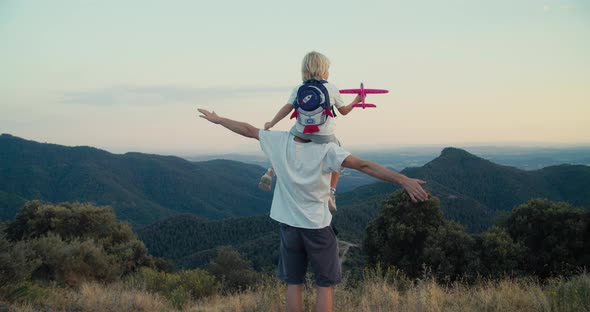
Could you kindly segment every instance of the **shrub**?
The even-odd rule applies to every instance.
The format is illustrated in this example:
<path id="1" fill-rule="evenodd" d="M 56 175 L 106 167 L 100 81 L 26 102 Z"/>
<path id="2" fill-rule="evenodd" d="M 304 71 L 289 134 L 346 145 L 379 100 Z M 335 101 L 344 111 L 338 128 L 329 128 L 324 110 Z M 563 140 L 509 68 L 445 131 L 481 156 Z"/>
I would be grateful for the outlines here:
<path id="1" fill-rule="evenodd" d="M 6 239 L 0 243 L 0 248 L 6 249 L 7 240 L 33 252 L 33 255 L 23 254 L 15 248 L 15 252 L 0 255 L 0 268 L 7 271 L 6 280 L 18 281 L 29 277 L 27 266 L 23 266 L 22 272 L 17 274 L 16 270 L 3 263 L 10 263 L 6 258 L 15 263 L 24 263 L 23 259 L 32 260 L 37 257 L 41 263 L 34 271 L 33 277 L 48 280 L 53 280 L 70 285 L 77 285 L 82 280 L 112 281 L 120 276 L 134 271 L 143 266 L 153 266 L 157 263 L 166 265 L 150 257 L 143 242 L 139 241 L 128 223 L 118 223 L 111 207 L 97 207 L 90 204 L 74 203 L 44 204 L 39 201 L 30 201 L 24 205 L 15 220 L 5 227 Z M 32 265 L 37 263 L 31 260 Z"/>
<path id="2" fill-rule="evenodd" d="M 198 270 L 186 270 L 178 272 L 179 279 L 178 284 L 184 287 L 190 294 L 192 299 L 196 299 L 209 296 L 215 293 L 218 287 L 218 283 L 214 276 L 213 276 L 204 270 L 196 269 Z"/>
<path id="3" fill-rule="evenodd" d="M 590 275 L 584 273 L 570 279 L 560 278 L 554 280 L 550 283 L 548 292 L 551 299 L 551 309 L 557 311 L 579 311 L 584 307 L 588 310 L 590 310 Z"/>
<path id="4" fill-rule="evenodd" d="M 38 279 L 55 281 L 61 284 L 65 284 L 71 286 L 77 286 L 83 281 L 95 280 L 107 282 L 114 281 L 120 274 L 120 270 L 118 265 L 114 256 L 107 254 L 90 240 L 82 241 L 75 240 L 68 242 L 64 241 L 57 235 L 51 234 L 47 236 L 20 242 L 16 244 L 30 250 L 38 257 L 40 264 L 33 273 L 33 277 Z"/>
<path id="5" fill-rule="evenodd" d="M 218 250 L 217 255 L 209 265 L 207 270 L 222 282 L 222 290 L 226 292 L 232 292 L 246 289 L 256 285 L 261 279 L 260 273 L 254 271 L 248 261 L 244 260 L 238 251 L 230 247 L 223 247 Z"/>
<path id="6" fill-rule="evenodd" d="M 4 238 L 0 236 L 0 287 L 4 286 L 10 283 L 19 283 L 30 279 L 33 272 L 41 265 L 41 261 L 36 257 L 34 252 L 23 243 L 11 244 Z"/>
<path id="7" fill-rule="evenodd" d="M 179 308 L 188 303 L 190 299 L 194 300 L 215 294 L 220 285 L 213 276 L 204 270 L 188 270 L 172 273 L 158 272 L 149 268 L 142 268 L 137 272 L 126 277 L 124 281 L 128 288 L 135 289 L 143 289 L 150 292 L 161 294 L 169 300 L 175 307 Z"/>
<path id="8" fill-rule="evenodd" d="M 8 286 L 3 289 L 3 293 L 2 297 L 7 300 L 13 302 L 35 302 L 42 301 L 43 299 L 48 297 L 48 290 L 44 288 L 37 284 L 33 283 L 29 281 L 22 281 L 24 282 L 15 283 Z"/>

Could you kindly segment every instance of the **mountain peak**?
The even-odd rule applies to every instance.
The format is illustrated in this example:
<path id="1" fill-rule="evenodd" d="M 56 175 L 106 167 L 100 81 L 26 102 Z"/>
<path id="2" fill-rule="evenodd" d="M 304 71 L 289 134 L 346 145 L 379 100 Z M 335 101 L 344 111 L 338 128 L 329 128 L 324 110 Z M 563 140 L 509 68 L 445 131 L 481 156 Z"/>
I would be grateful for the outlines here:
<path id="1" fill-rule="evenodd" d="M 467 158 L 478 158 L 478 157 L 462 149 L 453 147 L 445 147 L 441 152 L 441 153 L 440 157 L 449 158 L 456 158 L 460 159 Z"/>
<path id="2" fill-rule="evenodd" d="M 17 137 L 7 133 L 2 133 L 1 135 L 0 133 L 0 138 L 9 139 L 21 139 Z"/>

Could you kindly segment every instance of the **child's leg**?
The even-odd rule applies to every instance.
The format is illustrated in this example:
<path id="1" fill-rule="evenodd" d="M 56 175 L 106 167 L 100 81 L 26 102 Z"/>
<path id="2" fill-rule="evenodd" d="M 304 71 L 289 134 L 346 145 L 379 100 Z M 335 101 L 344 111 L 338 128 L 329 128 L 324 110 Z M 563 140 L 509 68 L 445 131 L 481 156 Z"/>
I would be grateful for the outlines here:
<path id="1" fill-rule="evenodd" d="M 336 189 L 339 179 L 341 173 L 343 169 L 344 168 L 340 168 L 340 171 L 334 171 L 331 173 L 330 194 L 330 198 L 328 204 L 329 209 L 332 214 L 334 214 L 337 210 L 335 194 L 336 193 Z"/>
<path id="2" fill-rule="evenodd" d="M 331 173 L 330 194 L 328 205 L 330 211 L 333 215 L 337 210 L 335 194 L 336 192 L 336 187 L 338 183 L 340 172 L 335 171 Z"/>
<path id="3" fill-rule="evenodd" d="M 339 180 L 340 172 L 336 171 L 333 171 L 331 174 L 331 180 L 330 185 L 332 190 L 333 189 L 335 191 Z"/>

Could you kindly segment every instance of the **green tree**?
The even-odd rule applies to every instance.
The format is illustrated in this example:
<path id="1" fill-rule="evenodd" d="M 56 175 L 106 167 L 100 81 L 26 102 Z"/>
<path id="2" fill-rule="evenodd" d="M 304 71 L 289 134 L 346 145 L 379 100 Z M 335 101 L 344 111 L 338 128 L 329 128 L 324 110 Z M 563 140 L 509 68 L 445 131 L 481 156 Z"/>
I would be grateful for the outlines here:
<path id="1" fill-rule="evenodd" d="M 426 265 L 432 269 L 432 273 L 440 280 L 453 280 L 460 277 L 472 278 L 476 276 L 479 268 L 479 261 L 478 256 L 474 250 L 475 242 L 473 237 L 467 234 L 463 226 L 453 222 L 445 221 L 443 225 L 439 226 L 436 232 L 429 236 L 427 238 L 423 252 L 424 261 Z"/>
<path id="2" fill-rule="evenodd" d="M 439 200 L 431 196 L 429 200 L 421 203 L 412 203 L 409 197 L 405 191 L 401 190 L 394 193 L 389 199 L 385 201 L 376 219 L 368 225 L 363 246 L 368 258 L 369 265 L 373 266 L 379 263 L 384 267 L 394 266 L 399 268 L 411 277 L 419 276 L 426 260 L 424 253 L 424 249 L 430 236 L 435 235 L 443 224 L 443 218 Z"/>
<path id="3" fill-rule="evenodd" d="M 476 249 L 479 253 L 479 257 L 481 262 L 480 273 L 486 276 L 493 277 L 501 277 L 507 275 L 519 275 L 526 252 L 525 247 L 520 243 L 515 242 L 505 228 L 494 226 L 488 231 L 477 236 L 477 242 Z"/>
<path id="4" fill-rule="evenodd" d="M 222 282 L 222 290 L 231 292 L 234 291 L 243 290 L 254 285 L 260 281 L 260 277 L 259 273 L 255 272 L 248 261 L 242 258 L 239 252 L 230 247 L 223 247 L 218 250 L 217 255 L 209 265 L 207 270 Z"/>
<path id="5" fill-rule="evenodd" d="M 526 248 L 526 254 L 522 269 L 528 273 L 543 277 L 547 277 L 558 274 L 572 274 L 580 268 L 588 265 L 590 250 L 584 247 L 588 245 L 588 213 L 575 208 L 564 202 L 557 203 L 544 199 L 533 199 L 515 208 L 505 224 L 507 231 L 514 240 Z"/>

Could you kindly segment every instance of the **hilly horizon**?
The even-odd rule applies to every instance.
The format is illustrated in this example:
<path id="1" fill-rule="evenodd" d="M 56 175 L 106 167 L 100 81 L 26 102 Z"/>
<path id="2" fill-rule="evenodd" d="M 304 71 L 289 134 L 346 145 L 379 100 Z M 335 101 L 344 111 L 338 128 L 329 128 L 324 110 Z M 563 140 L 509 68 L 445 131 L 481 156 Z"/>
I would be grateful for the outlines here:
<path id="1" fill-rule="evenodd" d="M 227 160 L 214 160 L 196 163 L 177 157 L 138 153 L 112 154 L 103 150 L 85 146 L 73 147 L 34 142 L 2 133 L 0 137 L 0 219 L 12 219 L 24 202 L 36 199 L 49 202 L 80 201 L 112 206 L 115 210 L 119 219 L 129 221 L 135 225 L 146 225 L 177 214 L 190 213 L 203 218 L 212 219 L 265 214 L 269 211 L 272 194 L 258 191 L 257 182 L 264 168 Z"/>
<path id="2" fill-rule="evenodd" d="M 207 219 L 218 219 L 268 214 L 273 193 L 258 191 L 257 184 L 264 167 L 227 160 L 212 160 L 201 162 L 191 162 L 178 157 L 138 153 L 114 154 L 88 146 L 72 147 L 35 142 L 4 134 L 0 138 L 0 217 L 10 220 L 26 200 L 37 199 L 51 202 L 74 201 L 87 201 L 112 206 L 120 219 L 129 221 L 136 226 L 148 225 L 178 214 L 190 214 Z M 438 157 L 421 167 L 407 168 L 400 172 L 409 176 L 427 180 L 426 189 L 441 199 L 441 207 L 448 218 L 463 224 L 472 232 L 484 231 L 493 222 L 498 212 L 506 211 L 533 197 L 545 197 L 552 200 L 569 202 L 576 206 L 589 206 L 590 167 L 581 165 L 563 165 L 528 171 L 496 164 L 457 148 L 445 148 Z M 378 182 L 359 187 L 352 191 L 338 194 L 339 213 L 334 221 L 348 224 L 355 233 L 363 229 L 364 222 L 375 215 L 380 201 L 399 187 L 383 182 Z"/>

